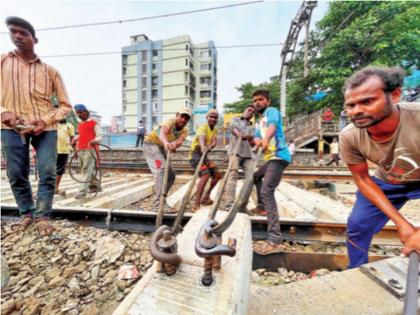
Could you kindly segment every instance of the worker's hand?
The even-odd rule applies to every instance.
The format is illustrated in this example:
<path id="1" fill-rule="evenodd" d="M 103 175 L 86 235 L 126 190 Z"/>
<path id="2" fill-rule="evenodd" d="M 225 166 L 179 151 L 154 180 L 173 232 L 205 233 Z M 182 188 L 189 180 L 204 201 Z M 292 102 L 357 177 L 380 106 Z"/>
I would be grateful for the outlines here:
<path id="1" fill-rule="evenodd" d="M 269 142 L 269 141 L 264 139 L 261 141 L 261 145 L 260 145 L 262 149 L 263 153 L 264 152 L 267 150 Z"/>
<path id="2" fill-rule="evenodd" d="M 404 223 L 398 226 L 397 226 L 399 237 L 402 243 L 406 244 L 406 243 L 416 231 L 413 225 L 408 222 L 404 222 Z"/>
<path id="3" fill-rule="evenodd" d="M 257 149 L 258 148 L 260 147 L 262 143 L 261 139 L 257 138 L 254 139 L 254 143 Z"/>
<path id="4" fill-rule="evenodd" d="M 38 135 L 43 132 L 47 125 L 46 125 L 45 121 L 41 119 L 37 119 L 30 122 L 30 123 L 28 124 L 33 126 L 32 132 L 34 135 Z"/>
<path id="5" fill-rule="evenodd" d="M 22 123 L 18 116 L 12 112 L 6 111 L 1 114 L 1 120 L 2 124 L 14 129 L 15 128 L 17 124 Z"/>
<path id="6" fill-rule="evenodd" d="M 413 251 L 417 251 L 420 255 L 420 230 L 417 230 L 416 232 L 411 235 L 405 244 L 405 247 L 403 248 L 402 253 L 403 255 L 407 256 Z"/>
<path id="7" fill-rule="evenodd" d="M 177 146 L 176 147 L 176 143 L 172 142 L 171 143 L 167 143 L 165 146 L 165 149 L 168 151 L 172 151 L 176 150 Z"/>

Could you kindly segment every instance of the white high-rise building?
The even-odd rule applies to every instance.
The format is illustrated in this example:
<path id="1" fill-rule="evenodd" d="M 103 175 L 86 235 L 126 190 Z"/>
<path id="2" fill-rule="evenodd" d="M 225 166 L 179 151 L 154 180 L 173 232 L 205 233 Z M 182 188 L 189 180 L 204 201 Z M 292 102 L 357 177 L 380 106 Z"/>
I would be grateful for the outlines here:
<path id="1" fill-rule="evenodd" d="M 131 37 L 131 45 L 122 48 L 123 114 L 123 129 L 135 132 L 138 120 L 142 120 L 148 131 L 154 126 L 171 117 L 184 107 L 188 107 L 194 115 L 190 126 L 195 130 L 197 125 L 203 123 L 207 110 L 217 106 L 217 53 L 213 42 L 209 41 L 205 43 L 193 44 L 189 36 L 181 36 L 164 40 L 151 41 L 144 34 Z"/>

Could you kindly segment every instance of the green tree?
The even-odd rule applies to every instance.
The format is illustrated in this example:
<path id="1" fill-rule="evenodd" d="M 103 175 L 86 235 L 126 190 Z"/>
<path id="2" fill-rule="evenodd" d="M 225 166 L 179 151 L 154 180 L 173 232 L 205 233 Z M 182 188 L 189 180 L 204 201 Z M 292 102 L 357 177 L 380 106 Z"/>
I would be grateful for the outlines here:
<path id="1" fill-rule="evenodd" d="M 258 85 L 254 85 L 249 82 L 243 84 L 239 87 L 235 88 L 241 93 L 240 100 L 232 103 L 225 103 L 224 106 L 226 112 L 231 112 L 238 113 L 242 112 L 249 104 L 252 104 L 252 95 L 253 91 L 260 88 L 264 88 L 269 90 L 271 99 L 271 106 L 275 107 L 279 107 L 279 80 L 278 76 L 271 77 L 269 82 L 264 82 Z"/>
<path id="2" fill-rule="evenodd" d="M 332 2 L 326 15 L 318 22 L 315 30 L 311 33 L 310 40 L 309 65 L 310 73 L 308 77 L 303 78 L 303 54 L 301 50 L 297 55 L 289 73 L 289 81 L 287 87 L 287 106 L 289 115 L 304 112 L 311 112 L 326 106 L 331 107 L 338 113 L 342 109 L 343 97 L 341 89 L 346 78 L 360 68 L 371 65 L 401 66 L 409 72 L 414 67 L 419 68 L 420 44 L 420 7 L 416 2 L 397 1 L 393 2 L 377 1 L 373 2 L 351 1 L 347 2 Z M 319 91 L 326 91 L 328 95 L 319 101 L 314 101 L 310 96 Z"/>

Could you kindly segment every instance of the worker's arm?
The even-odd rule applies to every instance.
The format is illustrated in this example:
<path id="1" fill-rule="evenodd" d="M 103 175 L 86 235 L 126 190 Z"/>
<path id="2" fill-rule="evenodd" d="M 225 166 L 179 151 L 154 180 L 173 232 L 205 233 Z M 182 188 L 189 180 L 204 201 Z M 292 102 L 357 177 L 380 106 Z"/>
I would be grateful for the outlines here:
<path id="1" fill-rule="evenodd" d="M 94 129 L 95 134 L 95 138 L 91 141 L 90 142 L 91 145 L 100 144 L 101 140 L 102 140 L 102 136 L 100 126 L 97 124 L 95 124 Z"/>
<path id="2" fill-rule="evenodd" d="M 277 129 L 277 126 L 274 124 L 270 124 L 268 127 L 266 132 L 261 142 L 261 146 L 263 151 L 265 151 L 266 150 L 271 139 L 274 135 Z"/>
<path id="3" fill-rule="evenodd" d="M 200 135 L 199 138 L 199 144 L 202 152 L 210 150 L 211 148 L 206 146 L 206 135 Z"/>
<path id="4" fill-rule="evenodd" d="M 60 74 L 54 69 L 50 67 L 48 71 L 50 76 L 52 79 L 52 86 L 53 92 L 57 98 L 58 102 L 58 108 L 54 108 L 46 115 L 40 119 L 33 120 L 28 124 L 36 126 L 32 132 L 36 135 L 40 134 L 46 127 L 60 120 L 65 118 L 72 109 L 64 84 Z"/>
<path id="5" fill-rule="evenodd" d="M 161 125 L 159 138 L 162 142 L 163 143 L 166 150 L 174 151 L 176 148 L 176 144 L 174 143 L 169 142 L 168 137 L 170 130 L 169 128 L 163 125 Z"/>
<path id="6" fill-rule="evenodd" d="M 404 244 L 415 231 L 415 229 L 412 224 L 407 221 L 392 204 L 384 193 L 374 181 L 373 181 L 368 172 L 368 165 L 366 161 L 359 164 L 347 164 L 352 174 L 356 184 L 361 193 L 379 209 L 390 219 L 394 222 L 397 227 L 400 239 Z"/>

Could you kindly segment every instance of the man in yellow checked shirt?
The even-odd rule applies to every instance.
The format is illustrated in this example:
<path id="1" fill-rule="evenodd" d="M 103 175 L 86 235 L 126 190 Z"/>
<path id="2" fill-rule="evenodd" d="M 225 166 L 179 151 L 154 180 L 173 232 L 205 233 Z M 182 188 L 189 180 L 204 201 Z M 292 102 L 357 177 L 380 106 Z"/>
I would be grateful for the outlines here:
<path id="1" fill-rule="evenodd" d="M 193 168 L 196 168 L 203 152 L 208 152 L 216 146 L 217 140 L 217 131 L 216 125 L 218 120 L 219 114 L 216 109 L 211 109 L 207 114 L 207 123 L 199 127 L 196 133 L 196 135 L 192 143 L 189 156 L 190 162 Z M 220 172 L 218 172 L 216 165 L 206 158 L 205 158 L 200 170 L 199 177 L 200 175 L 200 180 L 198 184 L 194 205 L 192 210 L 197 211 L 201 204 L 206 205 L 210 205 L 214 202 L 210 198 L 210 194 L 213 189 L 221 178 L 222 176 Z M 210 186 L 206 193 L 203 195 L 205 187 L 210 177 L 212 178 L 211 181 Z"/>
<path id="2" fill-rule="evenodd" d="M 177 113 L 175 117 L 167 120 L 148 134 L 143 145 L 143 152 L 150 170 L 155 177 L 155 198 L 152 210 L 157 211 L 159 207 L 160 197 L 163 185 L 163 179 L 165 168 L 166 151 L 175 152 L 177 148 L 181 146 L 188 135 L 189 131 L 188 127 L 186 127 L 191 117 L 191 113 L 189 109 L 186 108 Z M 168 180 L 166 192 L 167 193 L 173 185 L 176 176 L 172 166 L 169 166 Z M 165 212 L 175 212 L 167 205 L 165 205 Z"/>

